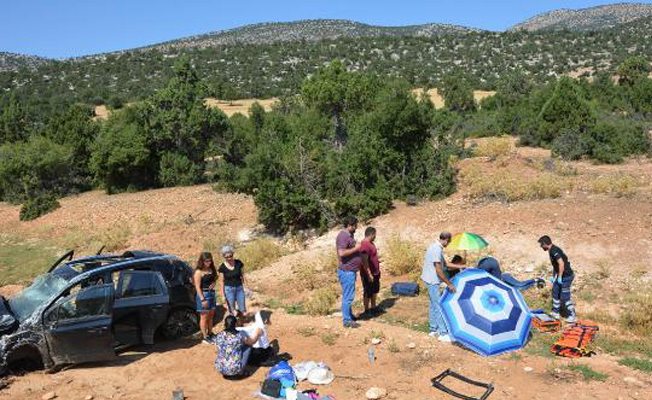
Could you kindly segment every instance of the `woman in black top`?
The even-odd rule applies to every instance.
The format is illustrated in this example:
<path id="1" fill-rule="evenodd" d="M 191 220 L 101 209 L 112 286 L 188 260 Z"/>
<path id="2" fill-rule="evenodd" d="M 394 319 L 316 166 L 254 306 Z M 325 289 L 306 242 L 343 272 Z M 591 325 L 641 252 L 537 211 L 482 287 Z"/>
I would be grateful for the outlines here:
<path id="1" fill-rule="evenodd" d="M 203 336 L 203 343 L 208 344 L 213 344 L 213 338 L 212 330 L 213 322 L 213 317 L 216 307 L 215 286 L 217 279 L 217 272 L 210 252 L 202 252 L 197 262 L 193 276 L 193 280 L 196 291 L 196 301 L 197 311 L 200 317 L 200 329 Z"/>
<path id="2" fill-rule="evenodd" d="M 218 272 L 223 275 L 222 284 L 222 294 L 231 315 L 235 315 L 236 303 L 238 311 L 244 314 L 246 313 L 245 296 L 245 280 L 243 270 L 244 265 L 240 260 L 234 259 L 234 252 L 232 246 L 227 245 L 222 247 L 221 251 L 225 260 L 219 267 Z"/>

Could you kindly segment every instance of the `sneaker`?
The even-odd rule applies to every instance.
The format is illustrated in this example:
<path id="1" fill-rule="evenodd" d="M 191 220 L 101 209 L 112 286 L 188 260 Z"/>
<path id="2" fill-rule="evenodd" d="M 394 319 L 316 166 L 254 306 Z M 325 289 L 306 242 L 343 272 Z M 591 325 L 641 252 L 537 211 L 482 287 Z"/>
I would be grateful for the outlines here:
<path id="1" fill-rule="evenodd" d="M 213 338 L 211 337 L 206 337 L 202 339 L 202 344 L 213 345 L 214 345 Z"/>
<path id="2" fill-rule="evenodd" d="M 353 322 L 348 322 L 344 323 L 344 328 L 356 328 L 360 327 L 360 324 L 357 323 L 352 321 Z"/>
<path id="3" fill-rule="evenodd" d="M 434 331 L 433 332 L 429 332 L 429 334 L 428 334 L 430 337 L 437 338 L 440 336 L 438 332 Z"/>
<path id="4" fill-rule="evenodd" d="M 551 312 L 549 315 L 554 318 L 558 320 L 562 319 L 561 318 L 560 314 L 556 312 Z"/>
<path id="5" fill-rule="evenodd" d="M 440 342 L 451 343 L 452 341 L 451 337 L 447 334 L 443 334 L 445 335 L 440 335 L 438 339 Z"/>

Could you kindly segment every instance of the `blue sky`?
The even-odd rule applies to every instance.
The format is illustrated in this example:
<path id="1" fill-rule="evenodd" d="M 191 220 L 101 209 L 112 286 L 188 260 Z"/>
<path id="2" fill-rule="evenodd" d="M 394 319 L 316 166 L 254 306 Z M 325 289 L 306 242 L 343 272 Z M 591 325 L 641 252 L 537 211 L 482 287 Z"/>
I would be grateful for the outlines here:
<path id="1" fill-rule="evenodd" d="M 287 0 L 265 1 L 251 0 L 229 1 L 191 0 L 107 0 L 101 1 L 83 0 L 15 0 L 3 2 L 0 28 L 0 51 L 4 51 L 50 57 L 68 57 L 126 49 L 211 31 L 232 28 L 251 23 L 322 18 L 340 18 L 381 25 L 401 25 L 434 22 L 449 23 L 494 30 L 502 30 L 539 13 L 561 8 L 581 8 L 613 3 L 608 1 L 565 0 L 391 0 Z"/>

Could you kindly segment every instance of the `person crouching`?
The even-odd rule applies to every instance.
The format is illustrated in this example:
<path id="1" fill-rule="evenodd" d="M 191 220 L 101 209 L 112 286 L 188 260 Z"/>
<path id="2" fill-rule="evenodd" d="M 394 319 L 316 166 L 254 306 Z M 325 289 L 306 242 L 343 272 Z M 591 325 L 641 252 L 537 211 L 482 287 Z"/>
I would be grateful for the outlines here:
<path id="1" fill-rule="evenodd" d="M 247 336 L 246 332 L 241 332 L 237 330 L 237 318 L 232 315 L 228 315 L 225 319 L 223 331 L 217 334 L 214 340 L 217 348 L 217 355 L 215 363 L 216 369 L 225 377 L 236 377 L 245 375 L 246 369 L 251 353 L 253 344 L 256 343 L 262 334 L 262 330 L 259 328 L 255 330 L 252 336 Z"/>

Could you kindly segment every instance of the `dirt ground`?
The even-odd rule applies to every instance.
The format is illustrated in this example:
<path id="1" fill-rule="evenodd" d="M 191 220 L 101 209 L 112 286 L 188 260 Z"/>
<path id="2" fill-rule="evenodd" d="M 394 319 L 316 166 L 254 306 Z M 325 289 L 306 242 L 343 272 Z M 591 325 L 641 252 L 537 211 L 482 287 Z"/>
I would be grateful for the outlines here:
<path id="1" fill-rule="evenodd" d="M 476 380 L 493 383 L 496 389 L 489 399 L 647 399 L 652 397 L 652 378 L 642 372 L 619 365 L 617 357 L 602 353 L 575 362 L 607 375 L 606 381 L 587 381 L 570 368 L 568 359 L 544 357 L 524 351 L 487 359 L 455 346 L 438 342 L 419 329 L 427 320 L 427 297 L 389 299 L 383 315 L 353 330 L 343 330 L 339 316 L 315 317 L 289 314 L 281 308 L 274 308 L 268 337 L 278 340 L 281 351 L 292 355 L 292 363 L 311 360 L 327 362 L 337 376 L 332 384 L 318 388 L 321 394 L 332 394 L 341 400 L 365 398 L 365 392 L 374 385 L 387 389 L 389 399 L 451 399 L 431 386 L 430 379 L 449 368 Z M 612 278 L 605 282 L 605 290 L 620 287 L 632 271 L 640 270 L 639 280 L 651 282 L 652 267 L 652 204 L 649 193 L 652 163 L 639 159 L 617 166 L 597 166 L 590 163 L 574 163 L 578 185 L 555 199 L 508 203 L 470 200 L 462 182 L 459 193 L 439 201 L 424 202 L 412 208 L 398 201 L 392 211 L 369 222 L 378 229 L 378 246 L 382 258 L 390 237 L 397 235 L 413 242 L 420 253 L 441 230 L 476 232 L 488 240 L 492 252 L 501 262 L 504 269 L 520 276 L 533 275 L 549 261 L 535 242 L 540 235 L 549 234 L 568 254 L 580 282 L 607 266 Z M 33 222 L 18 222 L 18 207 L 0 203 L 0 231 L 32 240 L 47 240 L 53 236 L 68 237 L 71 244 L 95 232 L 110 232 L 116 226 L 128 226 L 130 234 L 122 243 L 123 248 L 147 248 L 193 257 L 204 248 L 217 245 L 228 238 L 241 241 L 258 232 L 254 203 L 246 196 L 215 193 L 209 185 L 109 196 L 96 191 L 61 200 L 61 208 Z M 171 399 L 173 389 L 182 388 L 187 399 L 252 399 L 268 369 L 260 367 L 253 376 L 240 381 L 228 381 L 219 376 L 214 367 L 215 350 L 193 338 L 133 350 L 121 355 L 115 362 L 77 366 L 52 375 L 36 371 L 12 379 L 9 385 L 0 391 L 0 399 L 39 399 L 48 392 L 55 392 L 59 399 L 82 399 L 91 394 L 95 400 L 116 399 Z M 253 308 L 271 304 L 269 300 L 298 301 L 303 297 L 292 279 L 298 268 L 320 256 L 331 254 L 337 229 L 307 241 L 303 250 L 294 251 L 267 267 L 247 275 L 254 293 Z M 595 177 L 617 172 L 635 175 L 646 183 L 630 196 L 619 197 L 589 192 L 580 184 Z M 476 164 L 489 173 L 512 167 L 524 175 L 539 173 L 526 160 L 550 155 L 542 150 L 521 148 L 507 160 L 492 161 L 478 158 L 460 163 L 460 169 Z M 575 297 L 580 315 L 613 305 L 602 302 L 599 292 L 595 301 L 582 300 L 577 291 Z M 372 335 L 383 337 L 375 349 L 378 361 L 371 365 L 366 357 Z M 392 281 L 404 278 L 384 276 L 382 289 L 384 294 Z M 477 389 L 452 384 L 454 388 L 478 395 Z M 18 287 L 4 287 L 2 292 L 9 296 Z M 304 381 L 299 388 L 312 387 Z"/>

